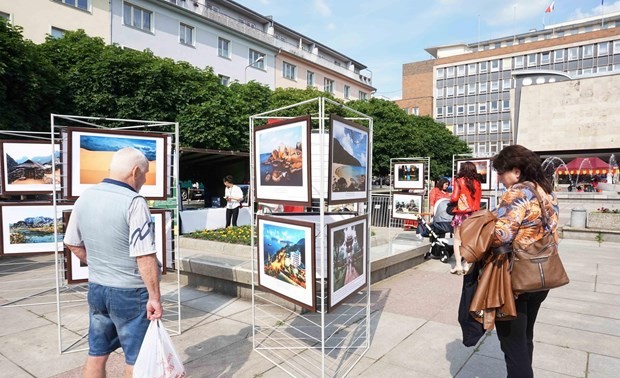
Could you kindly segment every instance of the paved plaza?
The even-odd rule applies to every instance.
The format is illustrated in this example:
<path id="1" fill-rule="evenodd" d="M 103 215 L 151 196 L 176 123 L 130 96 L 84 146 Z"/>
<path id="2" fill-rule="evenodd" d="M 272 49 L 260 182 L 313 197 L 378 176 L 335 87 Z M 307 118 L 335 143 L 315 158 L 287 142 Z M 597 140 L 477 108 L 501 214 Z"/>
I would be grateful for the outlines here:
<path id="1" fill-rule="evenodd" d="M 449 265 L 430 260 L 371 286 L 371 311 L 370 348 L 348 375 L 352 377 L 501 377 L 506 375 L 503 359 L 495 333 L 487 334 L 476 347 L 466 348 L 461 343 L 461 332 L 457 322 L 457 310 L 460 293 L 461 277 L 448 274 Z M 536 377 L 617 377 L 620 370 L 620 244 L 572 240 L 562 240 L 561 253 L 571 280 L 570 285 L 552 291 L 542 307 L 536 329 L 534 366 Z M 190 377 L 285 377 L 289 375 L 252 349 L 252 310 L 250 301 L 182 286 L 181 293 L 183 333 L 172 338 Z M 87 331 L 87 317 L 83 291 L 77 290 L 66 297 L 76 300 L 62 305 L 63 323 L 68 322 L 71 330 L 62 330 L 65 345 L 73 338 L 78 340 L 67 353 L 59 354 L 56 303 L 20 307 L 0 307 L 0 316 L 3 326 L 0 330 L 0 375 L 7 377 L 79 377 L 81 367 L 86 355 L 84 339 L 78 338 Z M 3 265 L 2 288 L 32 285 L 45 265 L 33 263 L 29 270 L 7 275 L 10 265 Z M 109 365 L 108 377 L 121 376 L 123 359 L 122 354 L 114 354 Z M 169 299 L 176 296 L 176 275 L 168 274 L 162 287 Z M 1 303 L 8 304 L 6 297 Z"/>

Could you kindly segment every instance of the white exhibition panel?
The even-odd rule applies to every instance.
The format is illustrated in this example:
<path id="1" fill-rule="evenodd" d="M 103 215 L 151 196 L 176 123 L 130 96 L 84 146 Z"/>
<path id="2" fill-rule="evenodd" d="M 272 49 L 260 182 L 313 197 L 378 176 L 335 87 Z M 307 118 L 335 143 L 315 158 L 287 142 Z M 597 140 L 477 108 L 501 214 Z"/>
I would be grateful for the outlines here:
<path id="1" fill-rule="evenodd" d="M 226 223 L 226 208 L 203 208 L 205 209 L 189 210 L 180 211 L 179 214 L 181 222 L 181 234 L 191 233 L 191 232 L 208 229 L 208 230 L 224 228 Z M 249 207 L 242 207 L 239 211 L 237 225 L 240 226 L 250 225 L 251 216 Z"/>

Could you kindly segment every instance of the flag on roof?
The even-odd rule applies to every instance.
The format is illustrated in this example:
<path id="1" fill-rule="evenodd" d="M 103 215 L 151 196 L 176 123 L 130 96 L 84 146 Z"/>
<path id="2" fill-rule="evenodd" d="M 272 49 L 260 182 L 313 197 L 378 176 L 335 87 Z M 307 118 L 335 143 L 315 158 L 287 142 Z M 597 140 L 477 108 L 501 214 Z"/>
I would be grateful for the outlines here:
<path id="1" fill-rule="evenodd" d="M 551 13 L 554 9 L 554 3 L 556 2 L 552 1 L 550 5 L 546 8 L 545 13 Z"/>

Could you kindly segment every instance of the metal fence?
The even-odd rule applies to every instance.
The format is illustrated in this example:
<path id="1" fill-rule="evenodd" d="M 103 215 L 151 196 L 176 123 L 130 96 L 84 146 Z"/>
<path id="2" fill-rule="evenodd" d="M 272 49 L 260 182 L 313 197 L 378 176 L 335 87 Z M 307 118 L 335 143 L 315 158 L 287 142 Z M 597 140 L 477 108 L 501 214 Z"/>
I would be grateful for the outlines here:
<path id="1" fill-rule="evenodd" d="M 389 194 L 373 194 L 371 196 L 371 225 L 378 227 L 392 227 L 399 228 L 404 226 L 404 219 L 392 218 L 392 196 Z"/>

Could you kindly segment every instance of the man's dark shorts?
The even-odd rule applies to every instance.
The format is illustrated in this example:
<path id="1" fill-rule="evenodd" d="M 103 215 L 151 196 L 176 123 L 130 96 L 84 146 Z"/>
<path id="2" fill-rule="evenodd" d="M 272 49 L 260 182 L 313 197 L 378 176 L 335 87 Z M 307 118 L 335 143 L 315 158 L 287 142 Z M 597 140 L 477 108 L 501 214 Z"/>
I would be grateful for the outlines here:
<path id="1" fill-rule="evenodd" d="M 121 346 L 125 355 L 125 360 L 128 365 L 134 365 L 136 360 L 145 334 L 150 322 L 146 316 L 146 307 L 148 300 L 148 292 L 146 288 L 134 288 L 130 289 L 114 288 L 89 283 L 88 300 L 90 309 L 89 348 L 89 356 L 106 356 Z"/>

